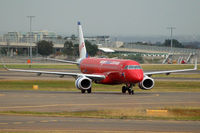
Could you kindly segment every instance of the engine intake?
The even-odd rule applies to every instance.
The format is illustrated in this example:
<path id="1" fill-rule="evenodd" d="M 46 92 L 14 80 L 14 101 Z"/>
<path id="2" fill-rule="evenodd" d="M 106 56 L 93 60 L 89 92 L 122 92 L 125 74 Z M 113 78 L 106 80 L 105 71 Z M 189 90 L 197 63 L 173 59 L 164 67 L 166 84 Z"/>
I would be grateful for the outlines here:
<path id="1" fill-rule="evenodd" d="M 153 88 L 154 86 L 154 80 L 151 78 L 147 76 L 146 76 L 142 79 L 144 80 L 139 83 L 139 88 L 145 90 L 149 90 Z"/>
<path id="2" fill-rule="evenodd" d="M 81 90 L 85 90 L 90 89 L 92 84 L 92 80 L 86 77 L 78 77 L 75 82 L 76 89 L 77 88 Z"/>

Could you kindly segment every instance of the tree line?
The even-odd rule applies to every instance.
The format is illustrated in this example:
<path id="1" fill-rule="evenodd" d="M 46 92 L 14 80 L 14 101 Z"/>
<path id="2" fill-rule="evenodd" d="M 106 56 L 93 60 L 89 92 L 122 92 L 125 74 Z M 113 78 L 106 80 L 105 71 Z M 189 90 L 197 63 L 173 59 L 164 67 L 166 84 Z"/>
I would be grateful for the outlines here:
<path id="1" fill-rule="evenodd" d="M 37 43 L 38 53 L 43 56 L 50 56 L 48 55 L 53 54 L 53 43 L 51 42 L 47 42 L 49 41 L 42 40 Z M 64 48 L 62 50 L 62 54 L 70 56 L 79 56 L 79 44 L 76 44 L 71 41 L 66 41 L 64 44 Z M 97 54 L 98 50 L 98 49 L 97 45 L 93 45 L 88 41 L 86 39 L 85 44 L 86 48 L 89 55 L 91 56 L 95 56 Z"/>
<path id="2" fill-rule="evenodd" d="M 134 44 L 139 44 L 151 46 L 156 46 L 157 45 L 162 46 L 171 47 L 171 40 L 170 39 L 166 39 L 163 43 L 159 42 L 155 43 L 155 44 L 147 42 L 137 42 Z M 175 39 L 172 39 L 172 41 L 173 47 L 182 48 L 186 47 L 182 44 L 182 43 Z M 132 42 L 129 44 L 133 43 L 135 42 Z"/>
<path id="3" fill-rule="evenodd" d="M 53 42 L 44 40 L 40 40 L 42 41 L 37 42 L 35 47 L 32 48 L 32 53 L 33 55 L 40 54 L 42 56 L 46 57 L 52 54 L 56 54 L 56 48 L 55 50 Z M 74 43 L 71 41 L 65 41 L 64 46 L 61 50 L 60 52 L 59 50 L 59 55 L 62 54 L 64 55 L 76 57 L 79 56 L 79 44 Z M 86 40 L 85 43 L 85 47 L 86 45 L 87 52 L 89 56 L 95 56 L 97 54 L 98 50 L 98 49 L 97 45 L 92 45 L 90 42 Z M 27 50 L 27 48 L 18 48 L 20 49 L 14 48 L 14 49 L 13 52 L 14 50 L 17 54 L 18 55 L 26 55 L 29 50 L 29 46 Z M 6 55 L 6 54 L 9 55 L 11 47 L 1 47 L 0 49 L 0 53 Z"/>

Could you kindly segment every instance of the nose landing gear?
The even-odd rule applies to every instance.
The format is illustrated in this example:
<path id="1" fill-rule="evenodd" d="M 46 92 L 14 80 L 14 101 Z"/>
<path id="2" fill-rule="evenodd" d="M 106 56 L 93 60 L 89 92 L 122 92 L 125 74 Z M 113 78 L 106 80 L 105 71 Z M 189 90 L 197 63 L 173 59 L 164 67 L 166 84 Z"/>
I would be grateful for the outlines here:
<path id="1" fill-rule="evenodd" d="M 81 92 L 81 93 L 85 93 L 87 90 L 87 93 L 91 93 L 92 92 L 91 88 L 86 90 L 82 89 Z"/>
<path id="2" fill-rule="evenodd" d="M 134 94 L 133 84 L 126 84 L 126 86 L 123 86 L 122 89 L 122 93 L 126 93 L 127 90 L 129 94 L 132 95 Z"/>

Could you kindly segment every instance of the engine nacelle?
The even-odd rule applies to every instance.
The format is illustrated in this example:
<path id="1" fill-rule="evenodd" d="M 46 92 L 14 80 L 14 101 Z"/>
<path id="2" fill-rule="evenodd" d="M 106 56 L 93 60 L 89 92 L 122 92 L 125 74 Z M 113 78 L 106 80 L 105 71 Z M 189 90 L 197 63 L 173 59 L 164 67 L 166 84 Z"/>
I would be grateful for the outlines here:
<path id="1" fill-rule="evenodd" d="M 92 80 L 86 77 L 82 76 L 80 77 L 78 77 L 75 82 L 76 89 L 77 88 L 81 90 L 85 90 L 90 89 L 92 84 Z"/>
<path id="2" fill-rule="evenodd" d="M 154 86 L 154 80 L 151 78 L 147 76 L 145 76 L 142 81 L 138 84 L 140 89 L 147 90 L 149 90 L 153 88 Z"/>

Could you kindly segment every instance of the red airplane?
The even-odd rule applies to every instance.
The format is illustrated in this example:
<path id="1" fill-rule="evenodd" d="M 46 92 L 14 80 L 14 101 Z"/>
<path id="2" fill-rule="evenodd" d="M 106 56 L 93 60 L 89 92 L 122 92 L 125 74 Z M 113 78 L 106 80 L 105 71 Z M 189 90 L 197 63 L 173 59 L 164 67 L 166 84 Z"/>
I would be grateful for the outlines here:
<path id="1" fill-rule="evenodd" d="M 66 75 L 75 77 L 75 84 L 76 88 L 80 89 L 83 94 L 86 90 L 89 93 L 91 93 L 92 83 L 93 82 L 100 84 L 115 85 L 120 84 L 124 84 L 126 85 L 122 87 L 122 93 L 126 93 L 127 90 L 129 94 L 134 94 L 133 85 L 138 84 L 141 89 L 145 90 L 149 90 L 153 88 L 154 86 L 154 81 L 151 77 L 152 75 L 157 74 L 167 74 L 167 75 L 174 72 L 179 72 L 192 71 L 197 70 L 197 58 L 195 61 L 195 65 L 193 69 L 173 70 L 167 71 L 147 72 L 143 72 L 142 68 L 138 62 L 132 60 L 116 59 L 102 58 L 98 58 L 88 57 L 83 36 L 82 27 L 79 21 L 78 23 L 79 35 L 79 50 L 80 58 L 75 62 L 71 61 L 52 59 L 48 59 L 51 60 L 58 61 L 68 63 L 77 64 L 79 67 L 82 73 L 75 73 L 55 72 L 43 71 L 31 70 L 11 69 L 7 69 L 10 71 L 25 72 L 34 73 L 38 73 L 38 75 L 45 74 L 54 74 L 63 76 Z"/>

